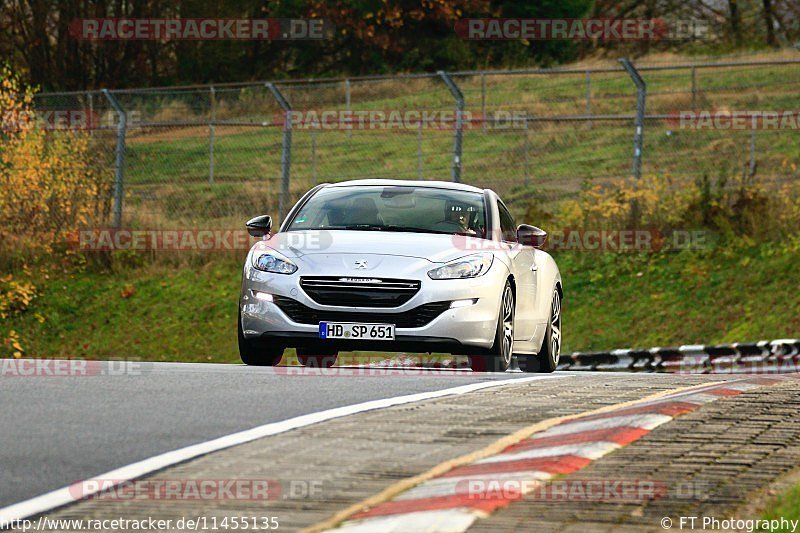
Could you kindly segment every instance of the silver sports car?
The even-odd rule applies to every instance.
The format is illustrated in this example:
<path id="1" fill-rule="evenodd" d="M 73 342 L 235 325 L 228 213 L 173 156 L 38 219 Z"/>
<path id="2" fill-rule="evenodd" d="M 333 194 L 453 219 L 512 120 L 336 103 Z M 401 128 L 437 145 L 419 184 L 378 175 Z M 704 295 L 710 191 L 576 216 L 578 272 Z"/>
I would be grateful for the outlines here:
<path id="1" fill-rule="evenodd" d="M 384 180 L 361 180 L 315 186 L 290 210 L 277 233 L 271 233 L 272 219 L 265 214 L 247 222 L 249 234 L 264 238 L 251 248 L 244 265 L 239 310 L 238 340 L 242 362 L 251 365 L 278 365 L 286 348 L 296 348 L 298 360 L 306 366 L 333 366 L 339 351 L 361 350 L 380 351 L 440 352 L 468 356 L 472 370 L 505 371 L 516 353 L 521 369 L 531 372 L 551 372 L 557 367 L 562 340 L 561 325 L 562 286 L 558 266 L 549 254 L 541 250 L 547 234 L 534 226 L 516 225 L 508 209 L 495 192 L 456 183 Z"/>

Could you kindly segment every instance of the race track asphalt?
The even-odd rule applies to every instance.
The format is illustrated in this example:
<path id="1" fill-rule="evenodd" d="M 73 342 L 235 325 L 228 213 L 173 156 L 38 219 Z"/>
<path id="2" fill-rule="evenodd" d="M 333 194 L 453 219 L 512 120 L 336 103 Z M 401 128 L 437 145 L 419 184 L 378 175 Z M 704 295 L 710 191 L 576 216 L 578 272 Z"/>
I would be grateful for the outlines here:
<path id="1" fill-rule="evenodd" d="M 490 374 L 422 370 L 391 376 L 346 370 L 310 375 L 293 374 L 287 370 L 214 364 L 164 363 L 111 364 L 91 363 L 89 375 L 67 376 L 18 376 L 5 374 L 0 377 L 0 451 L 0 508 L 165 452 L 258 426 L 328 409 L 374 400 L 445 389 L 490 380 L 504 380 L 531 376 L 518 373 Z"/>

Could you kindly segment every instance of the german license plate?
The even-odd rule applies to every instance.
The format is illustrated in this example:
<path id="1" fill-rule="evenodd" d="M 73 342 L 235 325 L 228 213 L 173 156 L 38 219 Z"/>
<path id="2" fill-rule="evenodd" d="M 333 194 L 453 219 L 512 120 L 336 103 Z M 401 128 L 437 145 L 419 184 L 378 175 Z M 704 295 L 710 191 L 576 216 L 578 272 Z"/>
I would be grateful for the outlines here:
<path id="1" fill-rule="evenodd" d="M 320 322 L 319 327 L 319 334 L 321 339 L 374 340 L 395 340 L 395 324 L 346 323 L 324 322 Z"/>

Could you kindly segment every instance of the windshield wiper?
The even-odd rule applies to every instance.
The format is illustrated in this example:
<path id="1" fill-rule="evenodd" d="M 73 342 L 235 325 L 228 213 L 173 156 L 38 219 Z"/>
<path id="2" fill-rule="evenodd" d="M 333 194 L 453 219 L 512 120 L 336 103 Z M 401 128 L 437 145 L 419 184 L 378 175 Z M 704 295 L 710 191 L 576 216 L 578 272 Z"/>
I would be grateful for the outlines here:
<path id="1" fill-rule="evenodd" d="M 444 231 L 410 226 L 392 225 L 368 224 L 352 224 L 350 225 L 340 225 L 317 228 L 310 228 L 321 230 L 343 230 L 374 231 L 403 232 L 433 234 L 452 235 L 456 234 L 461 235 L 472 235 L 466 231 L 460 232 Z"/>
<path id="2" fill-rule="evenodd" d="M 354 224 L 350 225 L 340 225 L 324 226 L 313 228 L 305 228 L 303 229 L 326 230 L 352 230 L 375 231 L 380 231 L 384 229 L 384 226 L 380 225 L 370 224 Z"/>
<path id="3" fill-rule="evenodd" d="M 378 231 L 381 231 L 385 229 L 385 227 L 381 225 L 373 224 L 350 224 L 352 225 L 347 225 L 343 227 L 343 229 L 350 230 Z"/>
<path id="4" fill-rule="evenodd" d="M 404 232 L 429 233 L 442 233 L 446 234 L 450 232 L 445 232 L 423 228 L 407 226 L 391 225 L 369 224 L 349 224 L 351 225 L 335 226 L 331 226 L 325 229 L 365 230 L 363 231 L 381 231 Z"/>
<path id="5" fill-rule="evenodd" d="M 437 234 L 453 234 L 450 232 L 409 226 L 390 225 L 383 228 L 387 231 L 402 232 L 424 233 Z"/>

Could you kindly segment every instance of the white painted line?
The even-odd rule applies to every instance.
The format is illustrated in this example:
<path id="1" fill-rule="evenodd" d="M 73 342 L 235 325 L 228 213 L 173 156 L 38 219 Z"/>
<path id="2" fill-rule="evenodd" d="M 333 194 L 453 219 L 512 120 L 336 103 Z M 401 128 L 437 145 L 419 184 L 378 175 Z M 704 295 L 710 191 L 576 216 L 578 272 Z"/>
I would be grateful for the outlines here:
<path id="1" fill-rule="evenodd" d="M 537 448 L 511 453 L 499 454 L 485 458 L 475 462 L 474 464 L 481 464 L 498 463 L 539 458 L 554 457 L 569 455 L 594 460 L 599 458 L 614 450 L 621 448 L 621 445 L 614 443 L 602 441 L 595 441 L 593 442 L 571 444 L 541 448 Z"/>
<path id="2" fill-rule="evenodd" d="M 454 508 L 452 509 L 414 512 L 395 515 L 381 516 L 348 522 L 333 530 L 338 532 L 359 533 L 390 533 L 427 532 L 458 533 L 466 531 L 480 515 L 471 510 L 463 508 Z"/>
<path id="3" fill-rule="evenodd" d="M 743 382 L 741 383 L 734 383 L 726 385 L 723 389 L 728 389 L 742 392 L 751 390 L 761 388 L 761 386 L 756 384 Z"/>
<path id="4" fill-rule="evenodd" d="M 694 389 L 673 394 L 654 400 L 637 404 L 637 408 L 648 406 L 654 406 L 665 405 L 677 402 L 702 404 L 718 399 L 720 397 L 709 393 L 715 390 L 722 388 L 732 388 L 733 384 L 740 383 L 740 381 L 720 382 L 705 386 L 694 388 Z M 696 397 L 700 398 L 700 401 L 692 401 L 691 399 Z"/>
<path id="5" fill-rule="evenodd" d="M 658 399 L 657 402 L 678 401 L 684 401 L 683 399 L 688 396 L 691 396 L 696 394 L 705 393 L 721 388 L 729 388 L 732 384 L 744 382 L 744 379 L 733 379 L 735 380 L 724 381 L 720 381 L 707 384 L 688 390 L 682 391 L 668 395 Z"/>
<path id="6" fill-rule="evenodd" d="M 660 425 L 670 421 L 674 417 L 658 414 L 646 413 L 644 414 L 636 414 L 582 421 L 569 422 L 552 427 L 543 432 L 535 434 L 532 440 L 554 436 L 566 435 L 602 429 L 606 429 L 620 427 L 627 427 L 651 430 Z"/>
<path id="7" fill-rule="evenodd" d="M 279 422 L 264 425 L 158 455 L 97 476 L 85 481 L 89 482 L 98 481 L 97 486 L 102 486 L 110 480 L 114 480 L 120 483 L 138 478 L 155 471 L 211 453 L 266 437 L 337 418 L 373 410 L 455 395 L 460 395 L 489 388 L 517 384 L 546 379 L 560 379 L 566 377 L 561 375 L 543 375 L 522 378 L 488 381 L 428 392 L 370 401 L 299 416 Z M 76 502 L 70 491 L 70 487 L 66 486 L 22 502 L 0 509 L 0 524 L 23 519 L 62 506 Z M 84 497 L 95 493 L 85 492 Z M 92 486 L 90 482 L 84 486 Z"/>
<path id="8" fill-rule="evenodd" d="M 710 394 L 702 393 L 698 393 L 683 397 L 679 400 L 682 402 L 689 403 L 700 405 L 713 402 L 719 400 L 720 396 Z"/>

